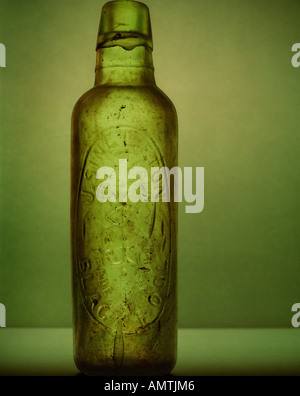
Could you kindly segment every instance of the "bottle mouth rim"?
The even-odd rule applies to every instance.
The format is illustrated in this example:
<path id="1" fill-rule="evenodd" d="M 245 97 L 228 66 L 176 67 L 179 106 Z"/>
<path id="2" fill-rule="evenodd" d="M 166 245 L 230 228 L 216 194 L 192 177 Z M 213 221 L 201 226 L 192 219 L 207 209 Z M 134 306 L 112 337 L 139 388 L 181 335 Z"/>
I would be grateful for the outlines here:
<path id="1" fill-rule="evenodd" d="M 97 41 L 96 49 L 119 46 L 125 49 L 130 50 L 138 46 L 144 46 L 153 50 L 152 34 L 149 8 L 143 2 L 130 0 L 114 0 L 103 5 Z"/>
<path id="2" fill-rule="evenodd" d="M 143 2 L 136 0 L 111 0 L 107 2 L 106 2 L 103 7 L 104 7 L 108 4 L 113 3 L 118 3 L 125 2 L 123 3 L 127 2 L 136 3 L 140 4 L 144 6 L 149 10 L 148 6 Z"/>

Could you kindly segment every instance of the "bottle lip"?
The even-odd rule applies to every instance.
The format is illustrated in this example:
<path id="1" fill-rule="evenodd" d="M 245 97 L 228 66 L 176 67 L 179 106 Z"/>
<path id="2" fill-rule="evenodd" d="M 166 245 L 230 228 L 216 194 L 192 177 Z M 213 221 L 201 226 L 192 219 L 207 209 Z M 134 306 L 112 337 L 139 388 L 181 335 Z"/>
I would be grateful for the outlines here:
<path id="1" fill-rule="evenodd" d="M 138 3 L 142 5 L 143 6 L 144 6 L 149 10 L 148 6 L 143 2 L 136 0 L 111 0 L 107 2 L 106 2 L 103 7 L 104 7 L 108 4 L 113 3 L 119 3 L 123 2 L 126 3 L 124 2 Z"/>
<path id="2" fill-rule="evenodd" d="M 116 0 L 105 3 L 102 9 L 101 18 L 97 42 L 96 49 L 112 47 L 118 46 L 122 47 L 126 50 L 131 50 L 138 46 L 144 46 L 153 50 L 152 34 L 149 8 L 143 2 L 130 0 Z"/>

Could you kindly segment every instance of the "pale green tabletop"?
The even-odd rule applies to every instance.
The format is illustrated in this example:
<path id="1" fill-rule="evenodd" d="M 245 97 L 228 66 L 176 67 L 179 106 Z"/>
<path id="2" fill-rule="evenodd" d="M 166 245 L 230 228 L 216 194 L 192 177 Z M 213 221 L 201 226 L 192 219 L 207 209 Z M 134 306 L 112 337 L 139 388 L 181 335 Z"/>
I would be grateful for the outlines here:
<path id="1" fill-rule="evenodd" d="M 233 375 L 300 375 L 300 329 L 204 329 L 180 329 L 178 340 L 178 362 L 172 373 L 174 376 Z M 1 328 L 0 333 L 0 375 L 67 376 L 75 376 L 79 374 L 73 362 L 72 347 L 72 329 L 21 329 Z"/>

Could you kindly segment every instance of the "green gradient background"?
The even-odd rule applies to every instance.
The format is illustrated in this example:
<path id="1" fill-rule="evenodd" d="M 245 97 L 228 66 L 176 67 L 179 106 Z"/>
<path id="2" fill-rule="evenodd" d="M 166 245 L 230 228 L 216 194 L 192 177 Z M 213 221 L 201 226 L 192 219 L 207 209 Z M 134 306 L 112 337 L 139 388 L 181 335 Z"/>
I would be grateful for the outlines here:
<path id="1" fill-rule="evenodd" d="M 179 327 L 291 327 L 291 306 L 300 300 L 299 194 L 300 114 L 300 70 L 291 66 L 291 46 L 300 40 L 300 2 L 296 0 L 145 0 L 151 13 L 154 42 L 154 59 L 157 83 L 173 101 L 178 111 L 180 132 L 180 166 L 205 166 L 205 211 L 200 214 L 185 214 L 183 204 L 180 208 L 179 249 Z M 1 225 L 0 300 L 7 307 L 7 327 L 65 327 L 71 325 L 71 299 L 69 209 L 70 124 L 72 108 L 79 97 L 94 84 L 95 46 L 102 0 L 0 0 L 0 41 L 7 47 L 7 69 L 0 69 L 0 88 L 1 190 L 0 203 Z"/>

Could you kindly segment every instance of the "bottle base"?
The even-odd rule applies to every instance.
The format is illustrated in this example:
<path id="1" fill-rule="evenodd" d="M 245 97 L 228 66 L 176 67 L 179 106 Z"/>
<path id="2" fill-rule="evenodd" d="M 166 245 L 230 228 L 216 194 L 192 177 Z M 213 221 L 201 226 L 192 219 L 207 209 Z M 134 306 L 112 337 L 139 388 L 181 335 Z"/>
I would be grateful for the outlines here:
<path id="1" fill-rule="evenodd" d="M 155 365 L 141 364 L 132 365 L 125 367 L 126 366 L 118 367 L 114 367 L 98 366 L 92 365 L 88 363 L 75 361 L 76 366 L 82 375 L 89 376 L 99 376 L 104 377 L 121 376 L 136 376 L 140 377 L 147 376 L 165 376 L 169 375 L 175 366 L 175 362 L 169 362 L 159 363 Z"/>

